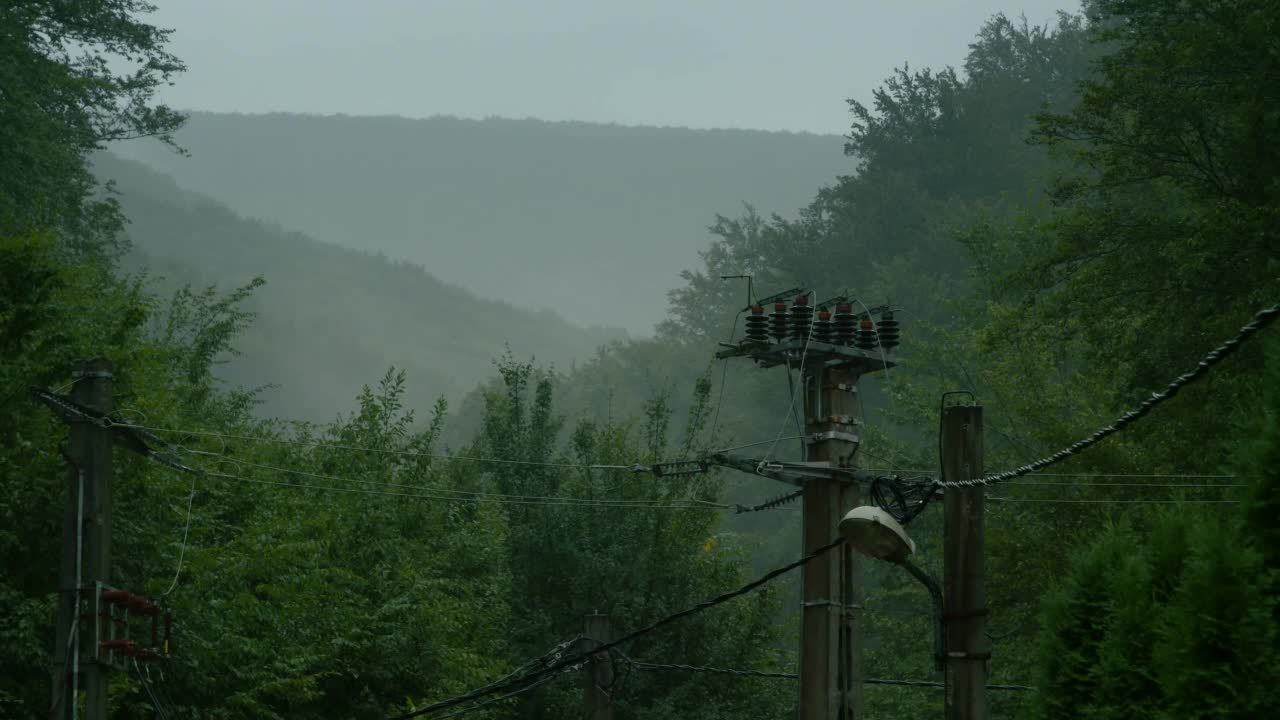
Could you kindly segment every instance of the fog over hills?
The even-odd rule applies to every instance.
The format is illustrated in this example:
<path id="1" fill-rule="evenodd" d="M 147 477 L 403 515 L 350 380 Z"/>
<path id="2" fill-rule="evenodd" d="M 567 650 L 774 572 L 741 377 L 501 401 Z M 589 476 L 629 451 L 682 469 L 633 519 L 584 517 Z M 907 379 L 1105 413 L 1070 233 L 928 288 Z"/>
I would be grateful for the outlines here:
<path id="1" fill-rule="evenodd" d="M 235 344 L 242 354 L 218 370 L 221 379 L 243 387 L 274 385 L 263 393 L 263 414 L 326 421 L 351 405 L 362 384 L 374 384 L 390 366 L 406 370 L 411 406 L 425 412 L 439 395 L 455 400 L 494 373 L 493 360 L 509 348 L 513 354 L 564 367 L 593 355 L 599 345 L 622 336 L 620 331 L 584 330 L 549 311 L 533 311 L 482 297 L 439 279 L 412 264 L 325 243 L 275 225 L 243 218 L 216 200 L 179 189 L 173 180 L 137 163 L 102 154 L 94 159 L 98 177 L 113 181 L 129 223 L 126 232 L 133 245 L 126 266 L 149 274 L 157 291 L 167 292 L 187 283 L 198 289 L 215 283 L 223 293 L 261 276 L 267 281 L 249 300 L 249 308 L 259 315 Z"/>
<path id="2" fill-rule="evenodd" d="M 113 150 L 171 175 L 181 187 L 209 196 L 245 216 L 272 221 L 321 241 L 418 263 L 429 273 L 484 296 L 528 308 L 550 308 L 577 324 L 623 327 L 632 333 L 647 333 L 666 311 L 666 291 L 680 285 L 679 271 L 696 266 L 717 213 L 737 215 L 745 204 L 787 216 L 811 199 L 815 188 L 853 170 L 839 137 L 757 131 L 638 127 L 535 120 L 373 117 L 194 113 L 176 140 L 192 153 L 184 158 L 155 143 L 126 143 Z M 450 313 L 458 308 L 432 307 L 423 312 Z"/>

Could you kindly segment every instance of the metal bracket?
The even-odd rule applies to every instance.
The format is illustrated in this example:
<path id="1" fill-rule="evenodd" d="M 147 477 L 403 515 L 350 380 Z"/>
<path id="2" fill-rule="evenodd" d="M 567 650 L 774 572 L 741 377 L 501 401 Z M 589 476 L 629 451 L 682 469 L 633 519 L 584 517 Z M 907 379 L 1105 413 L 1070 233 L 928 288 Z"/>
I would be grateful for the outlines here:
<path id="1" fill-rule="evenodd" d="M 837 431 L 827 431 L 825 432 L 815 433 L 809 434 L 806 438 L 806 443 L 811 444 L 828 441 L 843 441 L 856 445 L 860 443 L 860 437 L 856 434 Z"/>
<path id="2" fill-rule="evenodd" d="M 863 424 L 861 420 L 851 415 L 830 415 L 811 419 L 812 423 L 817 424 L 828 423 L 845 425 L 850 426 L 859 426 Z"/>
<path id="3" fill-rule="evenodd" d="M 989 661 L 991 658 L 991 652 L 976 652 L 948 651 L 945 656 L 949 659 L 965 660 L 984 661 Z"/>
<path id="4" fill-rule="evenodd" d="M 801 601 L 801 608 L 810 607 L 834 607 L 846 610 L 863 610 L 862 604 L 844 604 L 836 601 L 825 599 L 819 599 L 811 601 Z"/>
<path id="5" fill-rule="evenodd" d="M 99 370 L 85 371 L 77 370 L 72 372 L 72 377 L 76 379 L 85 378 L 100 378 L 113 379 L 114 375 L 113 372 L 105 370 Z"/>

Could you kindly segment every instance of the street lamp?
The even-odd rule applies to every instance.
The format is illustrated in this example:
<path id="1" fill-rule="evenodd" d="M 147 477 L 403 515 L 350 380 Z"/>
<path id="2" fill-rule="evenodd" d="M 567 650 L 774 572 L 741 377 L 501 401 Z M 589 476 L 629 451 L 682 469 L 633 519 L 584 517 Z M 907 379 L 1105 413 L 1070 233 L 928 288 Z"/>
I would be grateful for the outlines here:
<path id="1" fill-rule="evenodd" d="M 921 569 L 907 559 L 915 550 L 915 544 L 898 521 L 889 513 L 880 508 L 871 506 L 860 506 L 850 511 L 839 523 L 839 532 L 855 550 L 870 557 L 894 563 L 902 567 L 926 587 L 932 598 L 935 667 L 940 671 L 943 667 L 944 652 L 942 645 L 942 592 L 937 582 Z"/>

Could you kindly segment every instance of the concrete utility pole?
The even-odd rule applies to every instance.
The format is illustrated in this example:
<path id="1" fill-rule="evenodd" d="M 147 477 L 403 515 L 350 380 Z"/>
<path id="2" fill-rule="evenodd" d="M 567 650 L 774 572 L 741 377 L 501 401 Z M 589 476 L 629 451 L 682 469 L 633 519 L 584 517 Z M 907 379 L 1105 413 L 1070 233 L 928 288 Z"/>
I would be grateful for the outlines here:
<path id="1" fill-rule="evenodd" d="M 947 487 L 944 491 L 944 578 L 945 720 L 987 720 L 987 663 L 991 655 L 986 634 L 987 605 L 985 589 L 984 530 L 985 526 L 984 487 L 980 485 L 966 488 Z M 942 416 L 943 481 L 967 480 L 983 476 L 983 449 L 982 408 L 974 404 L 944 406 Z"/>
<path id="2" fill-rule="evenodd" d="M 75 712 L 78 686 L 85 689 L 85 719 L 105 720 L 107 713 L 107 666 L 85 659 L 96 654 L 98 638 L 80 634 L 96 626 L 91 618 L 81 619 L 85 589 L 110 580 L 111 501 L 113 446 L 110 430 L 82 419 L 70 421 L 68 464 L 68 502 L 63 525 L 63 541 L 59 577 L 59 604 L 53 676 L 54 705 L 57 717 L 72 718 Z M 113 411 L 113 365 L 108 359 L 100 358 L 84 362 L 75 374 L 74 400 L 81 405 L 104 414 Z M 89 648 L 75 655 L 77 648 Z"/>
<path id="3" fill-rule="evenodd" d="M 763 368 L 800 366 L 805 418 L 804 457 L 800 463 L 771 462 L 772 448 L 762 461 L 719 454 L 713 462 L 802 487 L 803 549 L 806 556 L 836 541 L 840 521 L 858 502 L 859 475 L 852 466 L 861 439 L 858 434 L 858 382 L 860 375 L 894 367 L 885 354 L 899 344 L 899 326 L 889 305 L 853 312 L 853 300 L 843 295 L 815 304 L 813 292 L 797 288 L 760 299 L 746 308 L 744 340 L 717 353 L 716 358 L 747 357 Z M 861 636 L 856 554 L 851 547 L 844 546 L 804 565 L 802 583 L 799 720 L 862 720 Z M 766 305 L 773 305 L 773 314 L 765 315 Z M 794 298 L 790 308 L 784 300 Z"/>
<path id="4" fill-rule="evenodd" d="M 848 545 L 805 565 L 802 571 L 802 594 L 799 719 L 803 720 L 862 720 L 860 607 L 856 588 L 857 556 Z M 805 392 L 805 462 L 828 462 L 834 467 L 849 467 L 859 442 L 856 423 L 858 374 L 846 367 L 819 367 L 806 371 L 802 381 Z M 808 480 L 802 496 L 803 553 L 807 555 L 835 540 L 840 519 L 858 503 L 858 488 L 851 482 L 833 477 Z"/>
<path id="5" fill-rule="evenodd" d="M 614 711 L 612 696 L 613 672 L 611 660 L 607 652 L 589 657 L 584 679 L 584 719 L 589 720 L 614 720 Z M 611 621 L 608 615 L 595 613 L 584 616 L 584 644 L 587 652 L 613 640 Z"/>

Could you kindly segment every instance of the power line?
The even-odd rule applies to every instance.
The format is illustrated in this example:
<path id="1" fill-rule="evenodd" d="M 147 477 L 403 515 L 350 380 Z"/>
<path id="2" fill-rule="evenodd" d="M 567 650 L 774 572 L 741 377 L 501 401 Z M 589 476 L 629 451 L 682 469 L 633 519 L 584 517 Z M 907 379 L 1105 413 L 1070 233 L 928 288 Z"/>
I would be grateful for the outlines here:
<path id="1" fill-rule="evenodd" d="M 675 504 L 658 500 L 599 499 L 553 496 L 519 495 L 439 488 L 430 488 L 430 497 L 443 499 L 442 493 L 456 500 L 470 500 L 489 499 L 501 502 L 526 501 L 559 504 L 573 504 L 645 507 L 658 506 L 669 506 Z M 413 484 L 382 481 L 361 480 L 302 470 L 280 467 L 216 455 L 218 462 L 226 462 L 236 465 L 329 481 L 348 483 L 377 488 L 407 489 L 421 493 L 422 487 Z M 699 500 L 689 500 L 690 505 L 702 505 L 731 510 L 733 506 Z M 312 486 L 321 489 L 333 486 Z"/>
<path id="2" fill-rule="evenodd" d="M 161 595 L 161 597 L 168 596 L 177 586 L 182 568 L 185 555 L 191 522 L 194 498 L 196 491 L 196 486 L 197 476 L 193 475 L 188 500 L 187 510 L 180 552 L 174 577 L 169 587 Z"/>
<path id="3" fill-rule="evenodd" d="M 781 439 L 785 429 L 787 421 L 795 412 L 795 401 L 796 397 L 795 386 L 791 386 L 788 410 L 779 426 L 778 432 L 769 449 L 765 454 L 762 463 L 768 462 Z M 811 319 L 809 323 L 808 333 L 801 351 L 798 368 L 801 380 L 803 381 L 804 365 L 816 323 Z M 816 301 L 817 296 L 816 291 L 811 290 L 806 294 Z M 790 379 L 790 370 L 788 362 L 787 371 Z M 816 312 L 816 308 L 810 307 L 810 311 Z"/>
<path id="4" fill-rule="evenodd" d="M 682 504 L 676 503 L 627 504 L 631 501 L 616 502 L 606 501 L 580 501 L 563 498 L 549 498 L 545 500 L 520 500 L 490 496 L 461 497 L 420 492 L 403 492 L 276 481 L 251 478 L 199 468 L 191 469 L 203 477 L 246 483 L 316 491 L 436 500 L 455 502 L 477 502 L 488 500 L 504 504 L 596 508 L 639 509 L 704 509 L 709 510 L 734 509 L 733 506 L 703 501 Z"/>
<path id="5" fill-rule="evenodd" d="M 1125 413 L 1110 424 L 1096 431 L 1091 435 L 1053 454 L 1009 471 L 967 480 L 945 481 L 936 479 L 935 484 L 941 487 L 968 487 L 990 485 L 1026 475 L 1062 461 L 1088 448 L 1113 434 L 1119 432 L 1133 422 L 1147 415 L 1153 408 L 1174 395 L 1183 387 L 1200 378 L 1225 358 L 1231 355 L 1249 338 L 1272 323 L 1280 314 L 1280 303 L 1257 312 L 1252 320 L 1241 328 L 1238 333 L 1205 355 L 1194 369 L 1177 377 L 1162 390 L 1154 393 L 1136 408 Z"/>
<path id="6" fill-rule="evenodd" d="M 1019 481 L 1007 483 L 1006 487 L 1040 486 L 1047 487 L 1105 487 L 1128 488 L 1176 488 L 1199 489 L 1231 489 L 1248 487 L 1247 483 L 1158 483 L 1098 482 L 1073 482 L 1051 481 L 1042 482 L 1034 481 Z"/>
<path id="7" fill-rule="evenodd" d="M 988 496 L 987 500 L 995 502 L 1022 503 L 1053 503 L 1076 504 L 1240 504 L 1239 500 L 1195 499 L 1056 499 L 1024 498 L 1009 498 Z"/>
<path id="8" fill-rule="evenodd" d="M 799 673 L 774 672 L 734 669 L 678 664 L 667 664 L 640 662 L 620 654 L 623 659 L 637 670 L 646 671 L 676 671 L 692 673 L 722 674 L 743 677 L 770 679 L 787 679 L 794 680 L 799 678 Z M 865 678 L 861 681 L 866 684 L 932 687 L 942 688 L 944 683 L 936 681 Z M 991 689 L 1034 691 L 1038 688 L 1024 685 L 990 684 L 985 687 Z"/>
<path id="9" fill-rule="evenodd" d="M 727 592 L 660 619 L 610 642 L 598 646 L 587 652 L 579 653 L 551 664 L 544 669 L 526 676 L 520 680 L 530 680 L 584 661 L 594 655 L 606 652 L 676 621 L 716 606 L 750 592 L 840 546 L 845 541 L 840 538 L 785 566 L 772 570 L 759 578 L 735 590 Z M 509 689 L 520 683 L 510 682 L 503 684 L 490 684 L 463 694 L 396 717 L 395 720 L 406 720 L 449 708 Z"/>
<path id="10" fill-rule="evenodd" d="M 1091 473 L 1087 472 L 1067 473 L 1036 472 L 1027 475 L 1038 477 L 1089 478 L 1139 478 L 1162 479 L 1234 479 L 1238 476 L 1232 474 L 1161 473 Z M 870 472 L 899 473 L 903 474 L 930 475 L 936 471 L 928 469 L 915 469 L 887 467 L 885 468 L 862 468 Z M 1024 482 L 1010 482 L 1009 485 L 1024 484 L 1031 484 Z M 1104 485 L 1112 483 L 1098 483 Z"/>
<path id="11" fill-rule="evenodd" d="M 582 469 L 619 470 L 642 472 L 648 470 L 641 465 L 603 464 L 588 464 L 564 462 L 538 461 L 424 452 L 420 451 L 377 448 L 314 440 L 302 440 L 191 429 L 153 427 L 141 425 L 113 422 L 109 426 L 160 433 L 180 434 L 211 437 L 223 440 L 229 439 L 268 444 L 278 444 L 333 449 L 408 457 L 423 457 L 448 461 L 452 460 L 494 464 Z"/>
<path id="12" fill-rule="evenodd" d="M 465 708 L 458 709 L 445 715 L 440 716 L 440 720 L 461 716 L 511 698 L 530 691 L 550 682 L 560 676 L 565 671 L 545 676 L 527 685 L 497 697 L 486 700 Z"/>

